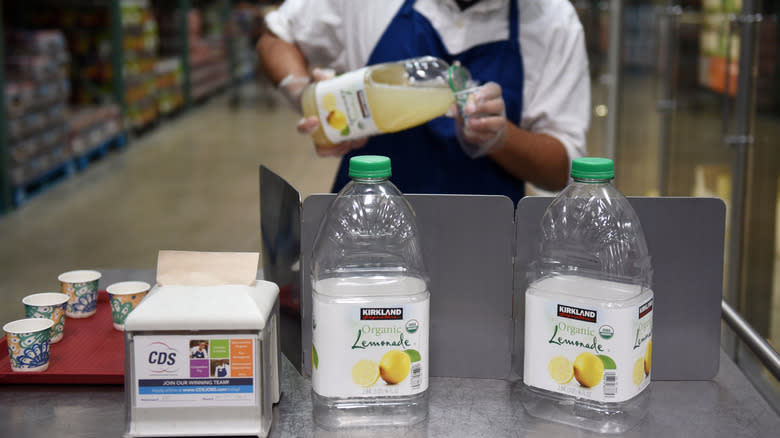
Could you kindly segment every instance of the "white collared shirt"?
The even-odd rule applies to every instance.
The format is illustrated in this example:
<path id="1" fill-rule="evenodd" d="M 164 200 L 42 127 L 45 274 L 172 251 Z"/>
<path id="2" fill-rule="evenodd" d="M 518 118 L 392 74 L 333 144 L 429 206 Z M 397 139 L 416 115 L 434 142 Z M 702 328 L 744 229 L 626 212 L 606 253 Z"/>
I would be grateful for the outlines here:
<path id="1" fill-rule="evenodd" d="M 585 138 L 590 119 L 590 81 L 583 29 L 575 10 L 568 0 L 517 0 L 519 12 L 519 38 L 524 68 L 523 110 L 519 126 L 524 129 L 553 136 L 563 143 L 571 160 L 586 155 Z M 311 66 L 331 67 L 340 73 L 365 67 L 375 46 L 402 5 L 404 0 L 286 0 L 280 8 L 266 16 L 267 27 L 278 37 L 299 47 Z M 483 0 L 462 12 L 454 0 L 417 0 L 414 9 L 427 18 L 440 35 L 447 50 L 456 55 L 474 46 L 495 41 L 506 40 L 509 36 L 508 14 L 511 0 Z"/>

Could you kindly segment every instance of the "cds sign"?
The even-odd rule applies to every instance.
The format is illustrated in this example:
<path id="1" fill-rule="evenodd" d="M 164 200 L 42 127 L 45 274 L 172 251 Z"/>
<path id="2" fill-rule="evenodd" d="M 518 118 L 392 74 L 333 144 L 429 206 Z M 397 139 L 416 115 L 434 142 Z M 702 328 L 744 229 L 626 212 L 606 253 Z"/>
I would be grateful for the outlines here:
<path id="1" fill-rule="evenodd" d="M 165 374 L 177 372 L 179 367 L 177 360 L 183 356 L 174 348 L 163 342 L 152 342 L 147 348 L 144 354 L 149 371 L 153 373 Z"/>

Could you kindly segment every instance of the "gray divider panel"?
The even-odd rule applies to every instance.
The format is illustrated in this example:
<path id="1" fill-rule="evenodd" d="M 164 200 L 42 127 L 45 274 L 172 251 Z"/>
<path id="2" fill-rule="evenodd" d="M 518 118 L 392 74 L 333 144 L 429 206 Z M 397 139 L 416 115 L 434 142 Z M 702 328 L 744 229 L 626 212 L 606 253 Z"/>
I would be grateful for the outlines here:
<path id="1" fill-rule="evenodd" d="M 552 197 L 530 197 L 522 199 L 514 213 L 510 199 L 498 196 L 406 195 L 418 215 L 423 239 L 424 258 L 431 277 L 431 376 L 492 378 L 519 378 L 522 374 L 524 292 L 526 287 L 526 269 L 538 246 L 540 220 Z M 629 197 L 630 202 L 640 217 L 653 261 L 653 287 L 655 294 L 653 356 L 653 380 L 710 380 L 718 373 L 720 345 L 720 304 L 722 291 L 725 207 L 721 200 L 712 198 L 647 198 Z M 313 241 L 321 219 L 335 195 L 312 195 L 305 200 L 301 211 L 300 194 L 279 176 L 262 166 L 261 171 L 261 218 L 263 246 L 263 271 L 266 279 L 277 283 L 282 291 L 282 351 L 301 372 L 311 374 L 311 289 L 309 267 Z"/>
<path id="2" fill-rule="evenodd" d="M 431 278 L 430 376 L 493 378 L 499 379 L 508 377 L 510 372 L 513 331 L 512 310 L 512 260 L 514 249 L 513 205 L 510 199 L 499 196 L 421 195 L 406 195 L 416 213 L 421 230 L 424 259 Z M 313 242 L 322 218 L 335 195 L 312 195 L 303 202 L 301 243 L 302 263 L 301 270 L 303 290 L 301 298 L 304 369 L 310 375 L 311 365 L 311 287 L 309 274 Z"/>
<path id="3" fill-rule="evenodd" d="M 280 349 L 300 373 L 302 360 L 300 305 L 300 276 L 298 270 L 300 255 L 300 216 L 301 204 L 300 193 L 282 178 L 266 167 L 260 166 L 260 208 L 262 249 L 263 279 L 277 283 L 280 289 Z"/>
<path id="4" fill-rule="evenodd" d="M 710 380 L 717 374 L 719 365 L 725 217 L 725 205 L 720 199 L 706 198 L 652 198 L 630 197 L 629 200 L 639 217 L 645 233 L 654 271 L 653 288 L 655 296 L 653 346 L 653 380 Z M 540 235 L 540 221 L 545 210 L 553 198 L 545 197 L 527 197 L 518 202 L 516 215 L 517 233 L 517 254 L 515 266 L 516 286 L 515 312 L 517 324 L 513 362 L 513 375 L 522 377 L 524 304 L 524 292 L 527 286 L 526 270 L 538 247 Z"/>

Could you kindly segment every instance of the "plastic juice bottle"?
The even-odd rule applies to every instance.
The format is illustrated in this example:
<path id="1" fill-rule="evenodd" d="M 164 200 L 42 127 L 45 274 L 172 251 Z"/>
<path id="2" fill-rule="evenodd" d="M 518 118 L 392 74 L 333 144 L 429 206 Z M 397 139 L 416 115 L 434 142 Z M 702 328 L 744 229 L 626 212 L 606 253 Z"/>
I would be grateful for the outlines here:
<path id="1" fill-rule="evenodd" d="M 312 332 L 312 392 L 314 421 L 326 427 L 393 425 L 406 425 L 419 422 L 428 415 L 428 367 L 429 301 L 428 279 L 423 263 L 419 236 L 414 213 L 407 201 L 390 181 L 390 159 L 382 156 L 357 156 L 350 160 L 349 171 L 352 179 L 334 200 L 320 226 L 314 245 L 311 278 L 313 287 Z"/>
<path id="2" fill-rule="evenodd" d="M 454 92 L 464 88 L 470 79 L 469 71 L 457 64 L 451 66 L 444 61 L 434 57 L 423 57 L 392 63 L 387 63 L 366 67 L 344 74 L 332 79 L 312 84 L 305 89 L 302 98 L 303 115 L 320 117 L 320 127 L 312 136 L 317 144 L 328 145 L 381 133 L 397 132 L 419 125 L 445 114 L 455 101 Z"/>
<path id="3" fill-rule="evenodd" d="M 637 216 L 625 197 L 611 183 L 615 170 L 611 160 L 600 158 L 583 158 L 574 160 L 571 173 L 573 180 L 548 207 L 542 219 L 542 240 L 537 260 L 532 264 L 526 294 L 523 405 L 531 415 L 603 433 L 622 433 L 637 424 L 646 413 L 651 379 L 653 296 L 651 285 L 652 271 L 645 238 Z"/>

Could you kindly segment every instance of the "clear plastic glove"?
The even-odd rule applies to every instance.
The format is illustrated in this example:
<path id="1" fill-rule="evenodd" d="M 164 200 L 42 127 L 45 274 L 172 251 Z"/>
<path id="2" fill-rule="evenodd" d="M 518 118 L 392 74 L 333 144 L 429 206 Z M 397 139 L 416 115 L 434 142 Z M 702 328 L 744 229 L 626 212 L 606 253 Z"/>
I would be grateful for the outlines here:
<path id="1" fill-rule="evenodd" d="M 322 157 L 337 156 L 342 156 L 352 150 L 363 146 L 367 143 L 367 138 L 362 138 L 343 142 L 332 145 L 321 145 L 315 144 L 315 148 L 318 155 Z M 315 116 L 300 119 L 297 125 L 298 132 L 305 135 L 311 135 L 320 127 L 319 119 Z M 315 82 L 329 79 L 335 76 L 335 72 L 331 69 L 323 69 L 315 68 L 312 72 L 312 78 Z M 300 107 L 300 93 L 298 96 L 298 107 Z M 302 94 L 305 85 L 300 92 Z"/>
<path id="2" fill-rule="evenodd" d="M 278 88 L 293 109 L 294 109 L 300 114 L 302 114 L 302 110 L 301 97 L 305 89 L 311 81 L 310 77 L 296 76 L 291 74 L 287 76 L 279 83 Z"/>
<path id="3" fill-rule="evenodd" d="M 503 147 L 506 137 L 506 117 L 505 106 L 500 85 L 490 82 L 477 88 L 475 92 L 470 95 L 465 106 L 461 110 L 457 110 L 456 121 L 456 136 L 459 144 L 465 153 L 472 158 L 481 157 L 494 150 Z"/>

